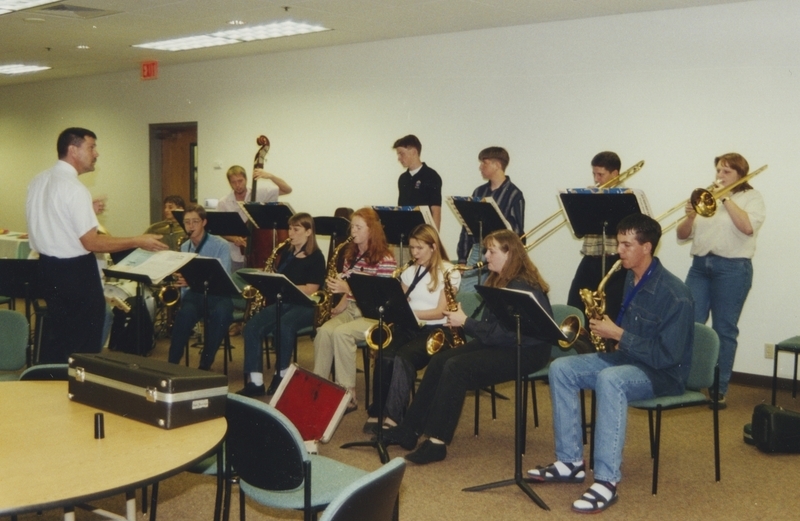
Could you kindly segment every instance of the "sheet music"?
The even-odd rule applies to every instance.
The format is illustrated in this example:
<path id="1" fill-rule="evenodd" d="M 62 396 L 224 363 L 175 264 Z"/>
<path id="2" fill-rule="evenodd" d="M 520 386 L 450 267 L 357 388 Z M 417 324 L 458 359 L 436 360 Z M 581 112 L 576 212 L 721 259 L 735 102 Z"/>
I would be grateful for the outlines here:
<path id="1" fill-rule="evenodd" d="M 433 218 L 429 206 L 373 206 L 372 208 L 377 211 L 416 211 L 420 212 L 422 216 L 425 223 L 431 226 L 435 226 L 433 222 Z"/>
<path id="2" fill-rule="evenodd" d="M 158 284 L 166 277 L 178 270 L 197 255 L 194 253 L 169 251 L 149 252 L 140 248 L 138 248 L 114 266 L 112 271 L 145 275 L 151 279 L 153 283 Z"/>
<path id="3" fill-rule="evenodd" d="M 485 197 L 485 198 L 466 196 L 447 196 L 446 200 L 453 213 L 461 226 L 467 231 L 468 235 L 472 236 L 473 234 L 458 210 L 455 204 L 455 201 L 465 201 L 489 203 L 493 208 L 503 223 L 506 229 L 514 231 L 511 226 L 495 201 L 492 197 Z"/>

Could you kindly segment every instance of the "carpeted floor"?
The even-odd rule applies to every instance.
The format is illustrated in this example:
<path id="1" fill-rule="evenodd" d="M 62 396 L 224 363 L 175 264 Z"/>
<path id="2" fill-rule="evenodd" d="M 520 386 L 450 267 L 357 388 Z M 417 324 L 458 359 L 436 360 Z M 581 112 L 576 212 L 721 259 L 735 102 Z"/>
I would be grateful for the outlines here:
<path id="1" fill-rule="evenodd" d="M 720 413 L 722 481 L 714 482 L 712 419 L 711 410 L 698 408 L 665 413 L 662 431 L 662 454 L 658 495 L 651 495 L 652 461 L 649 455 L 647 414 L 636 411 L 630 413 L 618 503 L 602 514 L 604 519 L 649 520 L 790 520 L 800 514 L 800 498 L 794 487 L 800 477 L 800 455 L 767 455 L 742 442 L 742 426 L 749 422 L 754 405 L 769 400 L 770 390 L 733 385 L 728 394 L 728 408 Z M 482 520 L 576 519 L 570 505 L 584 490 L 590 481 L 583 485 L 533 485 L 533 489 L 551 509 L 548 513 L 540 509 L 516 485 L 477 493 L 463 492 L 461 488 L 514 477 L 513 400 L 497 400 L 497 420 L 491 418 L 490 399 L 485 395 L 481 397 L 480 437 L 473 437 L 473 397 L 467 397 L 460 424 L 445 461 L 425 466 L 408 465 L 401 490 L 400 517 L 404 521 L 441 520 Z M 183 473 L 161 483 L 158 518 L 162 520 L 185 520 L 212 519 L 215 486 L 212 478 Z M 370 471 L 381 465 L 375 450 L 370 448 L 339 449 L 344 442 L 368 439 L 360 430 L 367 416 L 363 408 L 363 375 L 359 374 L 360 410 L 344 417 L 330 444 L 321 446 L 319 453 Z M 531 467 L 552 462 L 554 448 L 548 388 L 540 383 L 538 387 L 540 427 L 534 429 L 531 414 L 528 418 L 527 452 L 523 459 L 523 473 Z M 301 513 L 270 510 L 248 500 L 246 515 L 250 520 L 302 519 Z M 230 391 L 242 388 L 242 338 L 238 336 L 232 338 L 234 362 L 229 367 Z M 309 339 L 300 339 L 300 365 L 310 368 L 314 349 Z M 60 511 L 49 511 L 21 516 L 19 520 L 60 520 Z M 100 501 L 102 508 L 123 512 L 123 497 Z M 800 401 L 793 401 L 788 391 L 780 392 L 778 402 L 788 408 L 800 409 Z M 152 356 L 166 360 L 168 340 L 160 340 Z M 498 386 L 497 391 L 513 398 L 513 382 Z M 397 447 L 389 447 L 390 457 L 401 457 L 407 452 Z M 96 515 L 77 510 L 76 519 L 97 519 Z M 221 351 L 213 370 L 222 372 Z M 198 361 L 198 351 L 192 349 L 193 365 Z M 238 489 L 234 487 L 234 505 L 238 502 Z M 234 520 L 239 515 L 235 505 L 231 515 Z M 271 371 L 264 378 L 269 383 Z"/>

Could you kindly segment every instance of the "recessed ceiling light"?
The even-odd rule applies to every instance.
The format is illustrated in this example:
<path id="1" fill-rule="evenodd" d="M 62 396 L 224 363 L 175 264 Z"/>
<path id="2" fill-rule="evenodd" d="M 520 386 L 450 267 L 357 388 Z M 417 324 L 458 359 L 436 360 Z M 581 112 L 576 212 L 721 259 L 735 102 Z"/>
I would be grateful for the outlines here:
<path id="1" fill-rule="evenodd" d="M 51 67 L 19 64 L 12 64 L 8 65 L 4 65 L 0 66 L 0 74 L 14 75 L 40 71 L 45 70 L 51 69 Z"/>
<path id="2" fill-rule="evenodd" d="M 239 43 L 235 40 L 221 38 L 208 35 L 194 36 L 141 44 L 132 46 L 135 47 L 171 51 L 176 51 L 187 50 L 217 46 Z"/>
<path id="3" fill-rule="evenodd" d="M 227 22 L 229 25 L 240 26 L 245 24 L 245 22 L 241 20 L 231 20 Z"/>
<path id="4" fill-rule="evenodd" d="M 186 50 L 266 39 L 297 35 L 331 30 L 322 26 L 290 21 L 284 21 L 263 25 L 216 32 L 209 35 L 202 35 L 161 41 L 134 45 L 136 47 L 160 50 L 177 51 Z"/>
<path id="5" fill-rule="evenodd" d="M 46 4 L 54 3 L 54 0 L 0 0 L 0 14 L 6 14 L 9 12 L 24 10 Z"/>
<path id="6" fill-rule="evenodd" d="M 91 48 L 87 45 L 79 45 L 78 44 L 77 49 L 84 50 L 89 49 Z"/>

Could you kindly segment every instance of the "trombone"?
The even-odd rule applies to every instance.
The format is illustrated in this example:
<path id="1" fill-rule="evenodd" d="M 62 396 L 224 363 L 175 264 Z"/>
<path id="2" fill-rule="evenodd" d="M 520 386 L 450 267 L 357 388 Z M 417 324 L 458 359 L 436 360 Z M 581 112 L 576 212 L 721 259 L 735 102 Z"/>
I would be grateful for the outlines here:
<path id="1" fill-rule="evenodd" d="M 710 217 L 714 215 L 718 206 L 717 200 L 723 197 L 739 186 L 747 182 L 767 169 L 769 165 L 765 165 L 742 177 L 730 185 L 721 188 L 715 183 L 711 184 L 708 188 L 698 188 L 693 191 L 689 199 L 683 201 L 669 209 L 655 219 L 659 222 L 679 209 L 685 207 L 686 203 L 691 203 L 696 213 L 701 216 L 706 217 Z M 662 229 L 662 235 L 676 226 L 686 218 L 686 214 Z"/>
<path id="2" fill-rule="evenodd" d="M 526 245 L 526 251 L 530 251 L 543 242 L 561 228 L 567 224 L 567 220 L 563 213 L 563 209 L 559 209 L 543 221 L 522 236 L 521 239 L 526 240 L 544 228 L 559 217 L 563 218 L 542 235 L 532 242 Z M 622 183 L 640 171 L 644 165 L 644 159 L 615 177 L 597 187 L 599 189 L 613 188 Z"/>

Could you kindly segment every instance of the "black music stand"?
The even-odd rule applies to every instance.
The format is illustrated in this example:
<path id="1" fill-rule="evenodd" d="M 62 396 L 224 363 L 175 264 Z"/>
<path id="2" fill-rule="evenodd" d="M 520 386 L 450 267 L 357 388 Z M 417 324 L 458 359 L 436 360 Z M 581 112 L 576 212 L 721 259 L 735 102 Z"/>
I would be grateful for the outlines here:
<path id="1" fill-rule="evenodd" d="M 276 353 L 281 353 L 281 332 L 282 306 L 284 302 L 311 307 L 315 305 L 315 301 L 308 296 L 284 275 L 279 273 L 259 272 L 238 272 L 239 276 L 254 287 L 266 298 L 274 298 L 276 305 L 276 328 L 274 337 Z M 276 363 L 276 370 L 279 374 L 281 369 L 280 364 Z"/>
<path id="2" fill-rule="evenodd" d="M 179 272 L 186 282 L 190 289 L 203 294 L 203 321 L 205 340 L 204 349 L 209 348 L 208 337 L 208 295 L 233 298 L 241 295 L 240 290 L 224 267 L 218 258 L 197 256 L 180 268 Z M 227 374 L 228 358 L 226 353 L 224 357 L 224 373 Z"/>
<path id="3" fill-rule="evenodd" d="M 328 251 L 328 258 L 330 258 L 339 239 L 343 239 L 347 237 L 349 232 L 350 221 L 342 217 L 335 217 L 321 216 L 313 218 L 315 231 L 316 235 L 330 236 L 330 243 Z"/>
<path id="4" fill-rule="evenodd" d="M 0 259 L 0 295 L 6 296 L 15 299 L 19 298 L 24 299 L 25 307 L 25 316 L 30 326 L 31 320 L 31 304 L 44 296 L 39 283 L 39 259 Z M 29 367 L 34 362 L 33 339 L 29 333 L 26 357 Z"/>
<path id="5" fill-rule="evenodd" d="M 491 198 L 482 199 L 470 197 L 452 197 L 448 199 L 451 208 L 459 221 L 466 229 L 469 234 L 476 238 L 479 249 L 482 245 L 484 236 L 495 231 L 503 229 L 511 229 L 510 225 Z M 480 282 L 482 275 L 482 269 L 478 267 L 478 281 Z"/>
<path id="6" fill-rule="evenodd" d="M 237 236 L 246 237 L 250 235 L 247 225 L 243 222 L 238 212 L 226 212 L 210 211 L 206 213 L 206 222 L 205 231 L 211 234 L 221 236 Z M 183 221 L 185 210 L 173 210 L 173 215 L 181 227 L 186 231 Z"/>
<path id="7" fill-rule="evenodd" d="M 586 234 L 601 235 L 604 244 L 609 231 L 615 234 L 617 225 L 627 215 L 643 213 L 637 195 L 630 190 L 617 188 L 601 190 L 595 189 L 575 189 L 566 191 L 559 194 L 564 213 L 575 236 L 582 239 Z M 601 277 L 606 274 L 605 257 L 603 254 L 601 265 Z"/>
<path id="8" fill-rule="evenodd" d="M 490 309 L 505 328 L 516 332 L 517 340 L 517 352 L 515 388 L 515 470 L 514 478 L 462 489 L 467 492 L 480 491 L 515 484 L 527 494 L 537 505 L 546 510 L 550 509 L 522 477 L 522 404 L 521 348 L 521 335 L 539 338 L 554 344 L 566 338 L 558 325 L 531 293 L 503 288 L 493 288 L 485 286 L 475 286 Z"/>
<path id="9" fill-rule="evenodd" d="M 380 406 L 382 399 L 383 347 L 383 326 L 386 321 L 399 327 L 411 330 L 419 329 L 419 323 L 409 305 L 399 279 L 384 277 L 378 277 L 355 273 L 348 278 L 348 283 L 361 312 L 364 317 L 378 320 L 378 348 L 376 376 L 379 394 L 376 398 Z M 345 448 L 363 446 L 376 448 L 382 464 L 388 463 L 389 457 L 387 449 L 383 442 L 383 406 L 379 408 L 378 424 L 377 434 L 374 440 L 346 443 L 340 447 Z"/>
<path id="10" fill-rule="evenodd" d="M 398 261 L 399 266 L 403 264 L 404 246 L 408 245 L 409 236 L 415 227 L 422 224 L 426 224 L 423 213 L 418 207 L 404 206 L 400 207 L 378 206 L 372 206 L 378 215 L 384 230 L 388 243 L 394 245 L 399 245 L 400 249 L 400 257 Z"/>
<path id="11" fill-rule="evenodd" d="M 243 210 L 247 215 L 251 222 L 259 229 L 273 229 L 273 246 L 277 241 L 277 229 L 288 230 L 289 227 L 288 220 L 294 213 L 293 209 L 288 204 L 280 202 L 261 203 L 255 202 L 249 202 L 245 203 L 239 203 Z"/>
<path id="12" fill-rule="evenodd" d="M 111 268 L 105 268 L 103 271 L 107 278 L 112 278 L 130 280 L 137 282 L 135 299 L 134 300 L 136 311 L 136 343 L 137 355 L 142 356 L 146 356 L 153 345 L 155 339 L 153 338 L 150 343 L 150 348 L 142 353 L 141 332 L 141 326 L 142 314 L 147 312 L 144 300 L 143 289 L 143 285 L 151 286 L 154 284 L 152 279 L 147 275 L 129 272 L 130 271 L 118 271 Z"/>

